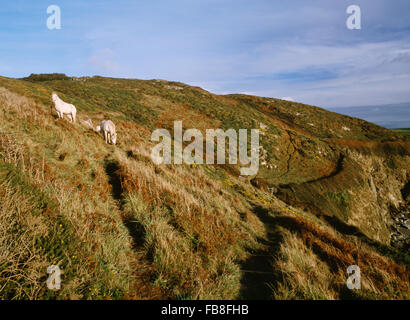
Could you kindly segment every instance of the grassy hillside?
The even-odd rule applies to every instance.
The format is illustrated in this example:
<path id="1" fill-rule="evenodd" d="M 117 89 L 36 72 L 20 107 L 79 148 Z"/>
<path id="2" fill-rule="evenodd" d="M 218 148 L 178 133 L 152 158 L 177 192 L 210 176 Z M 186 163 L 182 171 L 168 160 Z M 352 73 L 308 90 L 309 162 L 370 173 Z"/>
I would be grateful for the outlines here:
<path id="1" fill-rule="evenodd" d="M 410 128 L 404 128 L 402 129 L 395 129 L 394 131 L 401 133 L 405 135 L 410 136 Z"/>
<path id="2" fill-rule="evenodd" d="M 346 299 L 409 298 L 409 250 L 390 246 L 391 209 L 402 210 L 406 205 L 403 191 L 410 178 L 410 140 L 403 135 L 364 121 L 329 112 L 316 107 L 275 99 L 241 95 L 215 95 L 202 89 L 175 82 L 156 80 L 149 81 L 95 77 L 75 78 L 55 75 L 33 75 L 24 79 L 0 78 L 0 252 L 0 299 L 231 299 Z M 258 176 L 240 178 L 238 165 L 154 165 L 150 158 L 152 130 L 156 128 L 172 129 L 174 120 L 182 120 L 185 129 L 232 128 L 261 128 L 264 154 Z M 102 137 L 84 123 L 91 118 L 94 126 L 107 117 L 117 124 L 118 142 L 116 146 L 106 145 Z M 77 124 L 57 119 L 51 99 L 54 90 L 61 98 L 77 107 Z M 360 265 L 363 277 L 361 291 L 351 291 L 346 288 L 346 268 L 352 264 Z M 63 271 L 61 291 L 49 291 L 45 285 L 48 265 L 57 264 Z"/>

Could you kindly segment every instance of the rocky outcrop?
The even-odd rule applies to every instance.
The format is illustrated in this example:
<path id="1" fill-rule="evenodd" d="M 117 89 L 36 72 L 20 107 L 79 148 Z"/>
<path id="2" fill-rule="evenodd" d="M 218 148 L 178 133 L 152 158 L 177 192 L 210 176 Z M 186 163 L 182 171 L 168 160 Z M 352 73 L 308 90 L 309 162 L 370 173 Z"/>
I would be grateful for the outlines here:
<path id="1" fill-rule="evenodd" d="M 391 239 L 391 245 L 395 247 L 399 248 L 405 251 L 410 252 L 410 182 L 407 182 L 403 189 L 401 191 L 403 198 L 406 202 L 405 204 L 398 209 L 392 208 L 391 212 L 391 216 L 393 221 Z"/>
<path id="2" fill-rule="evenodd" d="M 317 179 L 301 183 L 295 183 L 279 186 L 278 197 L 284 202 L 317 215 L 332 216 L 344 223 L 357 228 L 369 238 L 385 244 L 392 244 L 403 247 L 408 243 L 409 235 L 409 215 L 405 208 L 406 197 L 409 197 L 409 179 L 410 157 L 407 155 L 408 151 L 402 151 L 395 144 L 385 145 L 382 144 L 363 148 L 347 148 L 343 149 L 344 156 L 340 158 L 332 173 Z"/>

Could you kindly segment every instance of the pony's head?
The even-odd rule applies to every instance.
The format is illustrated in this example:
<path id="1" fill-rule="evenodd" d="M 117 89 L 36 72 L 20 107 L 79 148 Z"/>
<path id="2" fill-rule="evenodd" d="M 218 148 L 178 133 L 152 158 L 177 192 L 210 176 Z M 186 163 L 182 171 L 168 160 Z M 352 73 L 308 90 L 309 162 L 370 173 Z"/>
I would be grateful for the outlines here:
<path id="1" fill-rule="evenodd" d="M 57 93 L 53 92 L 52 95 L 52 100 L 55 102 L 58 98 L 58 97 Z"/>
<path id="2" fill-rule="evenodd" d="M 117 139 L 117 135 L 115 132 L 111 137 L 112 144 L 115 145 L 116 145 Z"/>

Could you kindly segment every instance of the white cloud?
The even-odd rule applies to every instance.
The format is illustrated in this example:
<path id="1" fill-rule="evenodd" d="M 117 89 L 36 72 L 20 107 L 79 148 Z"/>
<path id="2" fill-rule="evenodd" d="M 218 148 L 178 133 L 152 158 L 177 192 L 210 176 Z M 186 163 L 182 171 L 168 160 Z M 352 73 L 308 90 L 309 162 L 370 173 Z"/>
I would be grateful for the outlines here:
<path id="1" fill-rule="evenodd" d="M 284 100 L 294 102 L 295 101 L 294 98 L 290 97 L 282 97 L 281 100 Z"/>
<path id="2" fill-rule="evenodd" d="M 408 37 L 402 40 L 379 42 L 364 42 L 356 44 L 330 45 L 289 44 L 278 50 L 277 45 L 265 44 L 258 47 L 247 56 L 243 56 L 231 60 L 236 62 L 231 69 L 236 71 L 227 75 L 227 79 L 240 78 L 246 79 L 247 76 L 252 75 L 261 80 L 255 81 L 238 81 L 232 80 L 231 87 L 232 91 L 252 90 L 255 94 L 263 96 L 280 97 L 279 93 L 297 95 L 298 101 L 323 107 L 357 105 L 387 104 L 410 101 L 410 76 L 409 72 L 410 50 L 410 41 Z M 318 74 L 324 72 L 324 79 L 311 74 L 311 70 L 318 70 Z M 291 75 L 284 79 L 274 77 L 282 74 Z M 308 79 L 303 79 L 304 75 L 308 75 Z"/>
<path id="3" fill-rule="evenodd" d="M 408 0 L 396 0 L 394 6 L 386 0 L 360 0 L 363 11 L 363 30 L 354 33 L 345 28 L 347 1 L 330 2 L 323 0 L 308 1 L 296 0 L 282 5 L 268 0 L 256 2 L 230 0 L 221 5 L 217 0 L 191 2 L 187 1 L 177 4 L 151 7 L 149 2 L 130 5 L 119 13 L 113 9 L 105 10 L 104 24 L 96 13 L 92 21 L 83 18 L 84 48 L 94 48 L 93 54 L 77 59 L 88 64 L 80 72 L 97 72 L 103 75 L 149 79 L 156 78 L 179 81 L 203 87 L 214 93 L 243 93 L 294 100 L 323 107 L 334 106 L 382 104 L 410 101 L 409 80 L 410 48 Z M 63 62 L 71 68 L 80 64 Z M 234 2 L 235 6 L 234 15 L 231 6 Z"/>
<path id="4" fill-rule="evenodd" d="M 180 81 L 206 88 L 215 93 L 247 93 L 263 96 L 291 98 L 296 97 L 298 101 L 323 107 L 334 106 L 381 104 L 410 101 L 410 81 L 409 75 L 410 53 L 410 38 L 408 32 L 408 0 L 396 0 L 394 7 L 386 0 L 360 0 L 363 11 L 363 30 L 354 33 L 346 28 L 346 9 L 349 3 L 343 0 L 336 3 L 323 0 L 305 1 L 297 0 L 280 5 L 268 0 L 259 2 L 237 1 L 227 1 L 235 5 L 235 15 L 228 3 L 222 4 L 213 1 L 187 2 L 169 7 L 161 6 L 152 11 L 149 3 L 135 5 L 138 10 L 127 10 L 117 17 L 111 13 L 104 23 L 87 24 L 85 39 L 92 48 L 115 47 L 115 54 L 109 49 L 95 51 L 88 61 L 93 70 L 116 76 L 148 79 L 157 78 Z M 185 13 L 180 15 L 181 5 Z M 385 14 L 388 6 L 390 14 Z"/>
<path id="5" fill-rule="evenodd" d="M 88 59 L 88 63 L 93 67 L 97 69 L 98 71 L 111 74 L 115 74 L 118 73 L 119 69 L 119 65 L 115 62 L 115 54 L 112 50 L 108 48 L 104 48 L 104 49 L 94 52 L 92 56 Z"/>

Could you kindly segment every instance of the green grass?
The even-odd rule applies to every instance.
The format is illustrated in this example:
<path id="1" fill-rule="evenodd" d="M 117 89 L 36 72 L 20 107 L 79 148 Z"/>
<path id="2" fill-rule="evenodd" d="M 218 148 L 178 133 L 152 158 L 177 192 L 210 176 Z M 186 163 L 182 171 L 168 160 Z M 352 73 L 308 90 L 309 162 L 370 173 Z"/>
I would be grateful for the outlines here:
<path id="1" fill-rule="evenodd" d="M 404 128 L 400 129 L 392 129 L 397 132 L 405 135 L 410 136 L 410 128 Z"/>
<path id="2" fill-rule="evenodd" d="M 405 263 L 393 255 L 387 244 L 356 236 L 344 237 L 321 219 L 319 213 L 337 216 L 344 224 L 354 220 L 358 203 L 364 200 L 363 194 L 372 192 L 368 180 L 368 166 L 387 179 L 375 182 L 378 190 L 396 190 L 400 183 L 394 171 L 408 172 L 408 141 L 403 135 L 363 121 L 328 112 L 319 108 L 277 99 L 237 95 L 220 96 L 178 82 L 95 77 L 75 78 L 60 74 L 45 74 L 19 79 L 0 78 L 0 193 L 2 204 L 0 211 L 0 248 L 6 253 L 0 256 L 0 299 L 122 299 L 161 298 L 188 299 L 231 299 L 239 297 L 243 289 L 243 263 L 259 250 L 267 257 L 272 253 L 281 258 L 272 265 L 272 272 L 283 276 L 274 291 L 277 298 L 343 298 L 326 268 L 340 248 L 363 247 L 372 254 L 376 252 L 391 260 L 369 275 L 378 284 L 376 297 L 390 292 L 390 285 L 400 289 L 403 282 L 399 271 Z M 262 165 L 257 177 L 261 187 L 255 187 L 246 179 L 238 177 L 238 167 L 205 165 L 191 166 L 155 166 L 150 159 L 150 135 L 154 128 L 173 128 L 173 120 L 182 120 L 185 128 L 252 129 L 267 126 L 259 144 L 266 150 L 268 164 L 276 165 L 274 170 Z M 62 99 L 76 105 L 80 122 L 74 125 L 54 118 L 50 96 L 55 90 Z M 80 121 L 90 119 L 95 124 L 108 117 L 116 123 L 119 137 L 117 146 L 106 145 L 101 136 Z M 44 286 L 47 266 L 57 263 L 64 270 L 62 291 L 50 292 Z M 371 212 L 364 212 L 373 220 L 371 226 L 383 224 L 384 219 Z M 345 274 L 345 265 L 334 263 L 334 274 Z M 380 274 L 388 274 L 389 265 L 394 266 L 392 275 L 380 282 Z M 317 280 L 311 281 L 312 266 L 316 265 L 322 268 L 313 273 Z M 342 153 L 345 157 L 342 170 L 336 171 Z M 382 166 L 372 165 L 378 159 L 383 159 Z M 364 203 L 371 210 L 378 203 Z M 313 227 L 300 222 L 311 220 Z M 379 201 L 389 202 L 379 193 Z M 300 220 L 291 222 L 289 215 Z M 28 243 L 16 247 L 12 243 Z M 326 226 L 327 234 L 320 230 Z"/>

